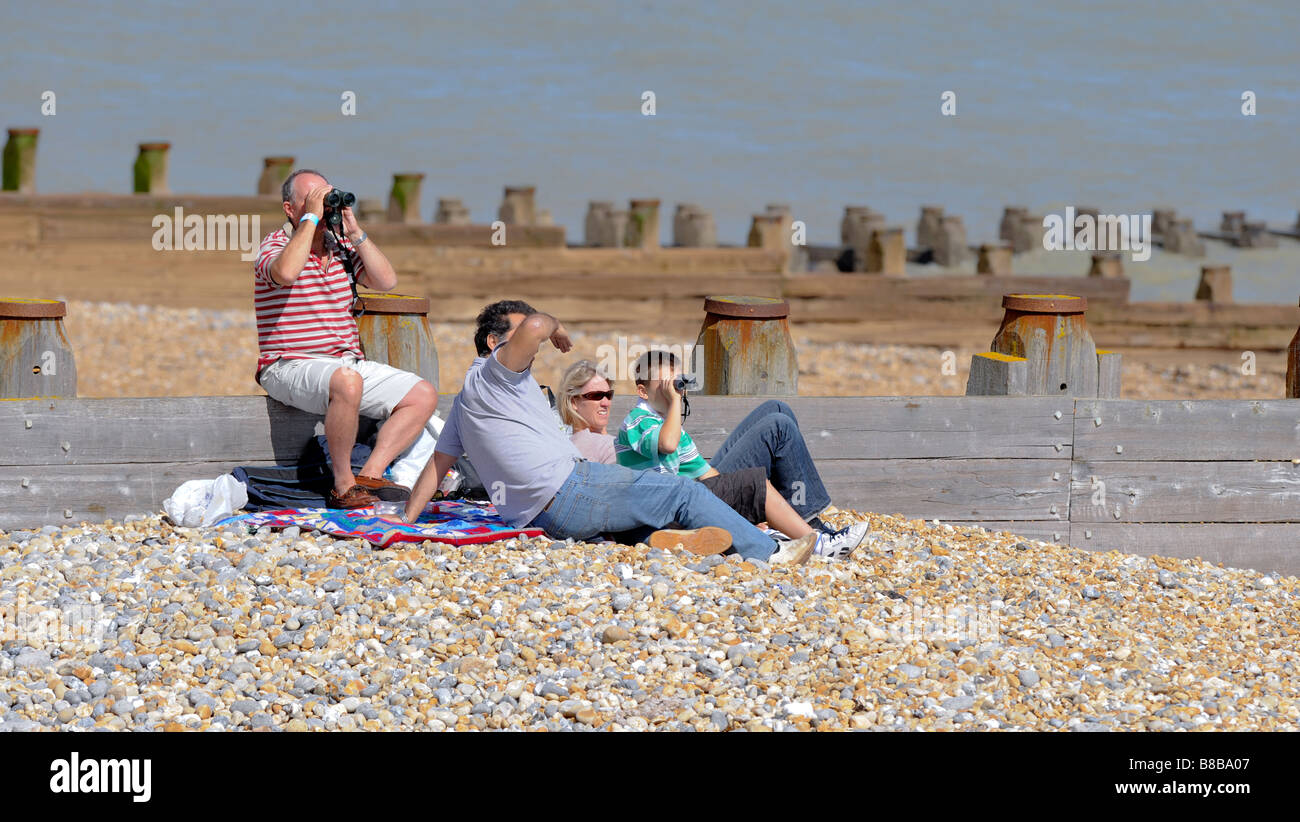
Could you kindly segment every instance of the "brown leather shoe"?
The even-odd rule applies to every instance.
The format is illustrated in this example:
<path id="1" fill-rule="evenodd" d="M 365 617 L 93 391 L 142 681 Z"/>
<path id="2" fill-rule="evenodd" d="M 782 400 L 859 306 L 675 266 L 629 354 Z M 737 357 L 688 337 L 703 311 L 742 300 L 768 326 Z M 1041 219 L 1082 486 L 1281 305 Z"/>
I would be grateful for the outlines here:
<path id="1" fill-rule="evenodd" d="M 372 493 L 377 498 L 384 501 L 407 501 L 410 496 L 410 489 L 383 478 L 376 478 L 358 474 L 356 478 L 356 485 Z"/>
<path id="2" fill-rule="evenodd" d="M 328 507 L 334 509 L 358 509 L 372 507 L 380 500 L 373 494 L 359 485 L 354 485 L 340 496 L 332 489 L 327 498 Z"/>

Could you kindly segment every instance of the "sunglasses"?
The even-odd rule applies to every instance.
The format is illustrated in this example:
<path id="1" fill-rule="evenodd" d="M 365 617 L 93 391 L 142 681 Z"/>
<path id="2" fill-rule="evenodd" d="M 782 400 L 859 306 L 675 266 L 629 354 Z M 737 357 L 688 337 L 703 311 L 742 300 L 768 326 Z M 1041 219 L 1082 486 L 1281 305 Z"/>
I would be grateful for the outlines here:
<path id="1" fill-rule="evenodd" d="M 593 391 L 578 395 L 582 399 L 592 401 L 598 401 L 602 399 L 608 399 L 612 400 L 614 396 L 614 392 L 612 389 L 605 391 Z"/>

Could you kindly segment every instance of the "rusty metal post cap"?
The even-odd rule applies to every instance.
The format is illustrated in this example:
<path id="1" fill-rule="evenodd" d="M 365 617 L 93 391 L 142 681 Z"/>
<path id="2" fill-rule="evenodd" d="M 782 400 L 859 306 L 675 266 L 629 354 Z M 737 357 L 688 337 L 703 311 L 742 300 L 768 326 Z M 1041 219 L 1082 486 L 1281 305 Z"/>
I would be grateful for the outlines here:
<path id="1" fill-rule="evenodd" d="M 787 300 L 777 298 L 731 295 L 706 297 L 704 305 L 705 313 L 721 317 L 747 319 L 777 319 L 789 317 L 789 305 Z"/>
<path id="2" fill-rule="evenodd" d="M 359 294 L 359 305 L 366 313 L 381 314 L 420 314 L 427 315 L 430 309 L 430 300 L 425 297 L 387 293 L 379 294 Z"/>
<path id="3" fill-rule="evenodd" d="M 1087 301 L 1085 297 L 1061 294 L 1008 294 L 1003 297 L 1002 306 L 1006 309 L 1029 313 L 1045 313 L 1049 314 L 1080 313 L 1085 312 L 1087 308 Z"/>
<path id="4" fill-rule="evenodd" d="M 0 318 L 60 318 L 66 316 L 66 306 L 64 302 L 57 300 L 33 298 L 0 298 Z"/>

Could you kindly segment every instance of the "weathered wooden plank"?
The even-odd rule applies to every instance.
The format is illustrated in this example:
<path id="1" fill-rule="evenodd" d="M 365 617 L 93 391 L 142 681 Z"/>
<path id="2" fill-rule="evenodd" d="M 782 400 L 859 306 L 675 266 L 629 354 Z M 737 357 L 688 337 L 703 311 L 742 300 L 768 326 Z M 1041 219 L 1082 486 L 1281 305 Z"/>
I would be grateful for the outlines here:
<path id="1" fill-rule="evenodd" d="M 1066 544 L 1070 537 L 1068 522 L 1050 520 L 1044 521 L 1019 521 L 947 520 L 940 519 L 940 523 L 960 527 L 975 526 L 990 532 L 1006 532 L 1022 538 L 1060 544 Z"/>
<path id="2" fill-rule="evenodd" d="M 11 530 L 48 524 L 63 525 L 84 521 L 101 522 L 107 518 L 119 519 L 128 514 L 146 514 L 161 511 L 162 502 L 183 482 L 195 479 L 214 479 L 240 465 L 261 465 L 269 463 L 257 462 L 225 461 L 221 462 L 186 462 L 40 466 L 36 471 L 30 466 L 0 466 L 0 530 Z"/>
<path id="3" fill-rule="evenodd" d="M 188 212 L 221 213 L 257 213 L 270 212 L 282 214 L 278 195 L 260 195 L 126 194 L 89 193 L 75 194 L 20 194 L 7 192 L 0 195 L 0 213 L 11 214 L 81 213 L 94 214 L 102 218 L 113 218 L 119 215 L 169 213 L 177 206 Z"/>
<path id="4" fill-rule="evenodd" d="M 880 302 L 930 300 L 935 301 L 997 299 L 1008 293 L 1066 293 L 1087 297 L 1091 306 L 1095 302 L 1127 302 L 1131 284 L 1127 278 L 1056 277 L 1052 276 L 949 276 L 886 278 L 843 273 L 833 274 L 810 273 L 794 275 L 787 280 L 785 295 L 789 297 L 833 297 L 866 296 Z"/>
<path id="5" fill-rule="evenodd" d="M 266 397 L 209 397 L 199 398 L 93 399 L 0 402 L 0 465 L 78 464 L 202 460 L 272 460 L 279 463 L 294 462 L 321 418 L 285 407 Z M 1051 398 L 798 398 L 790 399 L 814 459 L 954 458 L 959 457 L 1070 458 L 1070 402 Z M 752 397 L 693 397 L 687 428 L 707 454 L 718 448 L 738 422 L 765 400 Z M 610 416 L 616 426 L 633 404 L 631 396 L 619 395 Z M 442 395 L 439 408 L 450 409 L 453 396 Z"/>
<path id="6" fill-rule="evenodd" d="M 609 299 L 695 297 L 699 302 L 695 311 L 702 318 L 702 301 L 705 296 L 733 293 L 760 296 L 778 296 L 781 291 L 782 278 L 776 273 L 674 272 L 641 277 L 634 276 L 614 282 L 606 272 L 587 272 L 485 271 L 469 279 L 455 272 L 429 272 L 413 267 L 401 267 L 398 276 L 405 282 L 417 282 L 435 294 L 488 295 L 527 293 L 531 295 L 554 297 L 581 297 L 594 300 Z"/>
<path id="7" fill-rule="evenodd" d="M 964 459 L 959 460 L 905 459 L 901 460 L 827 460 L 818 463 L 818 469 L 836 506 L 922 519 L 1060 521 L 1063 529 L 1068 511 L 1068 460 Z"/>
<path id="8" fill-rule="evenodd" d="M 1287 462 L 1149 462 L 1075 461 L 1072 465 L 1070 515 L 1071 522 L 1163 522 L 1167 523 L 1236 522 L 1300 522 L 1300 465 Z"/>
<path id="9" fill-rule="evenodd" d="M 798 397 L 785 399 L 795 414 L 811 455 L 816 459 L 995 458 L 1034 459 L 1070 459 L 1072 400 L 1047 397 L 1020 398 L 982 397 L 868 397 L 846 398 Z M 739 422 L 765 401 L 763 397 L 690 396 L 691 413 L 684 425 L 703 453 L 712 456 Z M 620 394 L 610 409 L 610 432 L 614 432 L 636 399 Z"/>
<path id="10" fill-rule="evenodd" d="M 257 460 L 270 460 L 282 464 L 295 462 L 323 418 L 292 409 L 266 397 L 195 397 L 175 398 L 47 400 L 16 400 L 0 402 L 0 465 L 75 465 L 232 460 L 237 464 Z"/>
<path id="11" fill-rule="evenodd" d="M 509 247 L 520 248 L 562 248 L 565 244 L 565 230 L 563 226 L 540 226 L 510 225 L 506 227 L 505 237 L 506 245 L 502 246 L 493 243 L 494 232 L 492 226 L 485 224 L 475 225 L 423 224 L 372 223 L 366 228 L 374 237 L 377 243 L 399 245 L 472 246 L 490 250 Z"/>
<path id="12" fill-rule="evenodd" d="M 1189 524 L 1080 523 L 1071 524 L 1071 544 L 1084 549 L 1102 551 L 1116 550 L 1126 553 L 1184 558 L 1201 558 L 1208 562 L 1236 568 L 1248 568 L 1264 572 L 1300 575 L 1300 525 L 1247 523 L 1243 524 L 1206 523 Z"/>
<path id="13" fill-rule="evenodd" d="M 1178 400 L 1162 401 L 1079 399 L 1075 407 L 1074 434 L 1075 459 L 1082 460 L 1300 460 L 1300 403 L 1293 400 Z"/>
<path id="14" fill-rule="evenodd" d="M 1300 306 L 1286 304 L 1212 303 L 1208 301 L 1154 302 L 1128 303 L 1101 302 L 1094 306 L 1090 301 L 1088 311 L 1088 325 L 1126 324 L 1161 327 L 1231 328 L 1254 327 L 1293 327 L 1300 323 Z"/>

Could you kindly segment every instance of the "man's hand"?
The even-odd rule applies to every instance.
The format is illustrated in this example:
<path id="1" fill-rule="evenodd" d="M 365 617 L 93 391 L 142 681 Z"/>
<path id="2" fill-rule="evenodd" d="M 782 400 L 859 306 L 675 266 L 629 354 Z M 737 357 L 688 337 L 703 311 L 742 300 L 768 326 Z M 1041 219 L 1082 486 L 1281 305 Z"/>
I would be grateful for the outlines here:
<path id="1" fill-rule="evenodd" d="M 314 214 L 319 218 L 323 217 L 324 209 L 323 202 L 325 197 L 333 188 L 331 185 L 326 184 L 316 186 L 310 189 L 307 194 L 304 203 L 304 214 L 299 216 L 299 220 L 308 213 Z"/>
<path id="2" fill-rule="evenodd" d="M 356 218 L 352 208 L 348 207 L 341 210 L 342 223 L 342 227 L 346 236 L 351 242 L 356 243 L 360 238 L 363 232 Z"/>
<path id="3" fill-rule="evenodd" d="M 553 346 L 562 353 L 567 353 L 573 348 L 573 344 L 566 329 L 562 325 L 557 323 L 557 327 L 551 335 L 549 339 Z"/>

